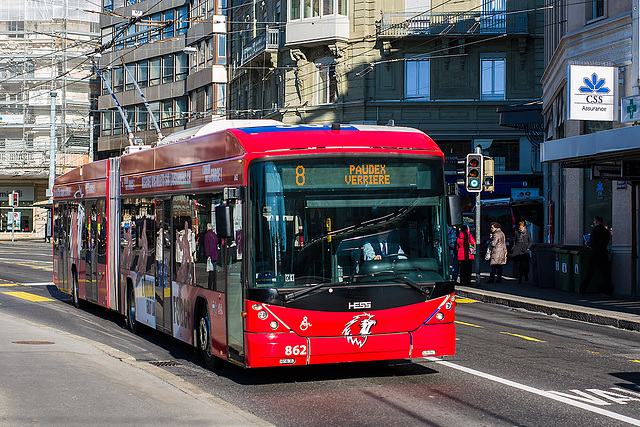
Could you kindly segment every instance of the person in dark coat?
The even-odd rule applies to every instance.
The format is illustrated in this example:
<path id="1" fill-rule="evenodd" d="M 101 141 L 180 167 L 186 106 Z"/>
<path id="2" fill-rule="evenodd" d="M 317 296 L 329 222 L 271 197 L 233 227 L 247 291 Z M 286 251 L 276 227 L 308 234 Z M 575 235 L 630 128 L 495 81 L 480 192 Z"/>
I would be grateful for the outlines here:
<path id="1" fill-rule="evenodd" d="M 606 296 L 612 296 L 612 289 L 609 264 L 608 260 L 607 247 L 611 238 L 611 233 L 603 224 L 603 218 L 600 216 L 595 216 L 593 223 L 594 225 L 589 238 L 587 245 L 591 247 L 591 253 L 589 257 L 587 272 L 580 286 L 579 291 L 580 295 L 584 295 L 596 269 L 600 271 L 603 280 L 604 292 Z"/>
<path id="2" fill-rule="evenodd" d="M 505 234 L 502 232 L 500 223 L 494 221 L 491 225 L 492 236 L 491 234 L 491 246 L 490 265 L 491 267 L 490 278 L 486 283 L 502 283 L 502 278 L 503 267 L 507 262 L 507 251 Z"/>
<path id="3" fill-rule="evenodd" d="M 528 282 L 529 267 L 529 262 L 530 258 L 529 251 L 533 242 L 530 232 L 526 229 L 525 222 L 521 221 L 515 236 L 515 243 L 513 249 L 512 256 L 514 263 L 514 276 L 518 278 L 518 284 L 522 283 L 522 277 L 524 277 L 526 282 Z"/>
<path id="4" fill-rule="evenodd" d="M 461 231 L 456 241 L 456 254 L 460 271 L 460 285 L 470 286 L 471 282 L 472 264 L 475 258 L 476 246 L 476 242 L 474 238 L 470 233 L 467 225 L 461 225 Z"/>

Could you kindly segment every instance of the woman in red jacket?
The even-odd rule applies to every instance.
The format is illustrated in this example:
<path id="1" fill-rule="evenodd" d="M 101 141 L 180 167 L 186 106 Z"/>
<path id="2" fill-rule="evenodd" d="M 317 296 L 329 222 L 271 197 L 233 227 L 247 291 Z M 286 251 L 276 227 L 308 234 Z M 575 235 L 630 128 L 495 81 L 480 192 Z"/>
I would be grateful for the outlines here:
<path id="1" fill-rule="evenodd" d="M 471 234 L 467 225 L 463 225 L 456 241 L 456 249 L 455 253 L 458 259 L 460 272 L 460 284 L 462 285 L 471 286 L 471 281 L 472 265 L 476 251 L 476 242 L 474 238 Z"/>

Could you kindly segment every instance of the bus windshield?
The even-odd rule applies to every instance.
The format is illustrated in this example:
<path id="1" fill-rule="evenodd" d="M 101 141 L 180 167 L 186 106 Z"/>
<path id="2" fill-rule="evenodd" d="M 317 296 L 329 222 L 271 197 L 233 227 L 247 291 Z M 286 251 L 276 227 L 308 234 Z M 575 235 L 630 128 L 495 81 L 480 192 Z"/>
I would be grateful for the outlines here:
<path id="1" fill-rule="evenodd" d="M 446 276 L 446 232 L 443 209 L 444 190 L 442 161 L 437 158 L 418 159 L 341 157 L 328 159 L 305 159 L 257 162 L 250 166 L 249 191 L 251 234 L 251 287 L 297 288 L 327 283 L 335 284 L 410 281 L 420 283 L 442 281 Z"/>

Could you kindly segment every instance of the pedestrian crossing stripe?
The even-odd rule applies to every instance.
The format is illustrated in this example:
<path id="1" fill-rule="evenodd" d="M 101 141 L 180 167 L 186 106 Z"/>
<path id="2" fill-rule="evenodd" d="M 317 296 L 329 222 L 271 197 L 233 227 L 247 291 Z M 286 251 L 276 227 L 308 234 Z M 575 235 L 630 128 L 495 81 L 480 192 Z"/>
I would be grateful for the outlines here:
<path id="1" fill-rule="evenodd" d="M 54 301 L 56 300 L 45 297 L 25 292 L 2 292 L 7 295 L 8 295 L 27 300 L 33 302 L 37 302 Z"/>
<path id="2" fill-rule="evenodd" d="M 459 303 L 465 304 L 466 303 L 474 303 L 479 302 L 479 301 L 467 298 L 456 298 L 456 302 Z"/>

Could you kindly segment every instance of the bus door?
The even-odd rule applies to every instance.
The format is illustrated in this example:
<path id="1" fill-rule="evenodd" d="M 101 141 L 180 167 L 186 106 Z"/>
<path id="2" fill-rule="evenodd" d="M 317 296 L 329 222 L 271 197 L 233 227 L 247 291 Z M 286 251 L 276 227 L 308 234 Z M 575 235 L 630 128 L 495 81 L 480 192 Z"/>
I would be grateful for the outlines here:
<path id="1" fill-rule="evenodd" d="M 156 307 L 156 328 L 167 333 L 171 333 L 172 326 L 171 307 L 171 244 L 172 240 L 170 237 L 172 233 L 170 228 L 171 224 L 171 203 L 170 199 L 155 199 L 156 239 L 155 258 L 157 267 L 156 270 L 155 291 Z"/>
<path id="2" fill-rule="evenodd" d="M 67 203 L 60 203 L 56 208 L 54 222 L 54 241 L 56 244 L 56 254 L 58 257 L 57 274 L 58 272 L 58 288 L 68 291 L 69 289 L 68 277 L 69 259 L 70 253 L 68 235 L 69 225 L 68 223 L 69 219 Z"/>
<path id="3" fill-rule="evenodd" d="M 242 269 L 242 204 L 239 201 L 232 206 L 234 237 L 230 238 L 225 238 L 221 245 L 225 269 L 227 320 L 227 336 L 228 354 L 229 360 L 244 364 L 244 324 L 242 315 L 243 307 L 243 289 L 241 269 Z"/>
<path id="4" fill-rule="evenodd" d="M 97 223 L 96 216 L 97 214 L 96 201 L 87 201 L 85 205 L 86 220 L 83 234 L 82 249 L 82 257 L 85 262 L 85 283 L 86 299 L 97 304 L 98 295 L 97 288 L 98 275 L 96 253 L 97 245 Z"/>

